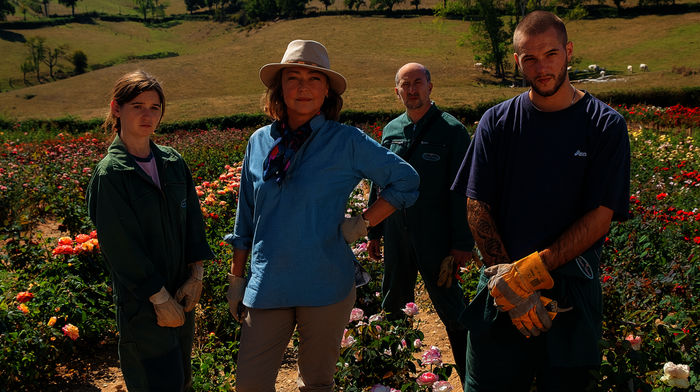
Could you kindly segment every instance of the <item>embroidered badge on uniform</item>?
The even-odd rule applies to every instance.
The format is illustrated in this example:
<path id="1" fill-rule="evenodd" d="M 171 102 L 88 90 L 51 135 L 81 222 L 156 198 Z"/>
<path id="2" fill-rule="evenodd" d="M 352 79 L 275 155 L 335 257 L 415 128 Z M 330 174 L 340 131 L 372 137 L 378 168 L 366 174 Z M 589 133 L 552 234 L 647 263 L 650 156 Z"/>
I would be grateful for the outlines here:
<path id="1" fill-rule="evenodd" d="M 584 276 L 589 279 L 593 279 L 594 278 L 594 274 L 592 268 L 588 262 L 584 257 L 580 256 L 579 256 L 575 259 L 579 268 Z"/>
<path id="2" fill-rule="evenodd" d="M 440 155 L 432 153 L 423 153 L 422 156 L 423 159 L 427 161 L 436 162 L 440 160 L 441 159 Z"/>

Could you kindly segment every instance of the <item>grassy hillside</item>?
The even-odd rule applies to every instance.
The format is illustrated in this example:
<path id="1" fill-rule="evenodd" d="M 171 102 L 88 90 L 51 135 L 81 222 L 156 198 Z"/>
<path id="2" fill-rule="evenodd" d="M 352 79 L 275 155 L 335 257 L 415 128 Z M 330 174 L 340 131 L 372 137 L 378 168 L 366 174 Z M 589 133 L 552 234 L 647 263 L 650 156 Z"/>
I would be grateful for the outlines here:
<path id="1" fill-rule="evenodd" d="M 455 106 L 511 97 L 523 89 L 500 85 L 488 74 L 478 72 L 473 66 L 473 54 L 469 45 L 459 46 L 459 42 L 469 30 L 468 22 L 421 17 L 407 18 L 328 16 L 271 23 L 257 30 L 245 31 L 228 25 L 208 22 L 186 22 L 171 28 L 147 28 L 140 24 L 100 22 L 92 25 L 72 25 L 8 32 L 25 37 L 36 35 L 45 36 L 50 44 L 66 44 L 86 52 L 90 63 L 103 63 L 120 57 L 167 51 L 179 52 L 178 57 L 121 64 L 60 81 L 0 93 L 0 115 L 12 118 L 53 118 L 70 114 L 83 118 L 101 117 L 107 106 L 107 95 L 112 84 L 121 74 L 136 68 L 144 68 L 163 80 L 168 101 L 165 121 L 258 111 L 262 85 L 257 76 L 258 69 L 265 63 L 279 61 L 288 42 L 295 38 L 317 39 L 328 47 L 333 67 L 349 79 L 349 89 L 345 96 L 345 109 L 399 109 L 393 90 L 393 75 L 398 67 L 408 61 L 424 62 L 433 72 L 435 86 L 433 97 L 442 106 Z M 615 90 L 632 90 L 650 87 L 700 85 L 700 75 L 683 76 L 669 71 L 675 66 L 683 66 L 700 71 L 700 54 L 697 50 L 700 33 L 700 13 L 668 16 L 647 16 L 625 19 L 569 21 L 568 26 L 575 54 L 581 60 L 579 68 L 593 62 L 611 71 L 619 71 L 623 78 L 615 82 L 580 84 L 580 88 L 595 92 Z M 19 64 L 25 56 L 23 43 L 16 41 L 0 40 L 0 52 L 6 54 L 0 66 L 0 81 L 20 77 Z M 643 74 L 637 72 L 639 63 L 648 63 L 650 72 Z M 635 66 L 635 74 L 626 75 L 627 64 Z"/>

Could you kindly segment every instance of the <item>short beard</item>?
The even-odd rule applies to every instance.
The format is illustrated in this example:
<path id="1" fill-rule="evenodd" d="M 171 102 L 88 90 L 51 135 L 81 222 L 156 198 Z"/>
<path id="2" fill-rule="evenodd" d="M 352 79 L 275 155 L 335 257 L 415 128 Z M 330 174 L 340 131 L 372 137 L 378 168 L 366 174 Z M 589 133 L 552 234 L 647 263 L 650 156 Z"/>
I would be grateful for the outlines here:
<path id="1" fill-rule="evenodd" d="M 417 100 L 412 102 L 407 99 L 407 100 L 403 102 L 404 105 L 407 109 L 412 110 L 420 108 L 425 105 L 425 102 L 421 99 L 420 98 Z"/>
<path id="2" fill-rule="evenodd" d="M 531 86 L 535 93 L 543 97 L 549 97 L 557 93 L 563 84 L 566 79 L 567 72 L 566 63 L 559 74 L 555 76 L 555 85 L 552 89 L 548 91 L 539 89 L 534 81 L 526 78 L 527 83 Z"/>

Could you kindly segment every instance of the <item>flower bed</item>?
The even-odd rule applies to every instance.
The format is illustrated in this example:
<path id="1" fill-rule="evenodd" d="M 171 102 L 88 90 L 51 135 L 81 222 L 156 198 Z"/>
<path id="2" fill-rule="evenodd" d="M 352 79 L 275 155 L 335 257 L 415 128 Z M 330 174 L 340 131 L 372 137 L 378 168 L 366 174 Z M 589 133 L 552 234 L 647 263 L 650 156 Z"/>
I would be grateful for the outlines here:
<path id="1" fill-rule="evenodd" d="M 84 192 L 95 164 L 104 155 L 110 139 L 100 134 L 41 136 L 9 130 L 0 133 L 0 273 L 0 384 L 11 390 L 37 389 L 51 381 L 58 361 L 116 339 L 111 288 L 95 236 L 85 210 Z M 696 108 L 617 107 L 629 122 L 632 149 L 631 220 L 613 225 L 605 243 L 602 273 L 605 308 L 600 390 L 666 391 L 686 386 L 698 388 L 698 360 L 700 353 L 697 298 L 700 292 L 700 205 L 700 111 Z M 195 390 L 230 390 L 235 384 L 235 365 L 240 327 L 229 314 L 225 300 L 226 274 L 232 250 L 221 238 L 233 229 L 242 156 L 249 131 L 223 130 L 180 132 L 158 137 L 156 142 L 176 147 L 191 168 L 204 215 L 208 239 L 217 259 L 206 264 L 204 293 L 197 309 L 196 343 L 193 356 Z M 348 325 L 335 378 L 340 390 L 450 390 L 444 382 L 454 368 L 437 360 L 437 350 L 421 346 L 422 332 L 409 305 L 406 314 L 390 322 L 381 311 L 379 298 L 382 264 L 369 259 L 363 241 L 352 248 L 373 279 L 358 291 L 355 315 Z M 473 296 L 479 270 L 471 265 L 460 276 L 466 297 Z M 366 188 L 358 187 L 348 204 L 349 214 L 365 209 Z M 62 238 L 50 237 L 36 230 L 42 222 L 51 222 L 63 231 Z M 365 127 L 374 138 L 380 138 L 381 125 L 367 123 Z M 417 374 L 419 352 L 422 365 L 431 364 L 431 371 Z"/>

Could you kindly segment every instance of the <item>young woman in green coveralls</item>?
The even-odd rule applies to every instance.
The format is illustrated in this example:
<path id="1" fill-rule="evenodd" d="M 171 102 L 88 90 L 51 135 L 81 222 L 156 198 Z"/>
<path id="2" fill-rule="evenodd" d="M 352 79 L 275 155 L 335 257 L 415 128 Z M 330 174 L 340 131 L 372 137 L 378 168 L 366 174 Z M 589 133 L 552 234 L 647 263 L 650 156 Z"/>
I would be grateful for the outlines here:
<path id="1" fill-rule="evenodd" d="M 110 271 L 117 311 L 120 365 L 129 391 L 185 391 L 191 389 L 191 352 L 194 333 L 194 308 L 201 296 L 203 273 L 202 260 L 214 258 L 205 238 L 203 219 L 190 172 L 181 156 L 174 149 L 154 144 L 150 138 L 159 124 L 165 108 L 164 94 L 159 82 L 152 76 L 142 71 L 135 71 L 120 78 L 113 89 L 110 111 L 104 124 L 105 129 L 116 133 L 106 155 L 96 167 L 86 195 L 90 217 L 96 227 L 103 255 Z"/>

